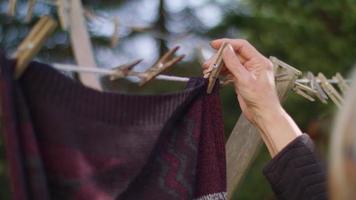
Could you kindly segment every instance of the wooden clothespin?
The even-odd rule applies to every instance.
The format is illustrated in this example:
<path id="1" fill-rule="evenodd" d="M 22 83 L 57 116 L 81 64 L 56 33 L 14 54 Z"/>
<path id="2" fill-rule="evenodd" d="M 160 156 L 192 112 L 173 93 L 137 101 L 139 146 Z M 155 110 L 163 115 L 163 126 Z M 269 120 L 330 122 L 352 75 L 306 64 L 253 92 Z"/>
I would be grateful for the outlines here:
<path id="1" fill-rule="evenodd" d="M 336 105 L 340 108 L 343 103 L 344 100 L 343 99 L 336 89 L 330 84 L 325 76 L 321 73 L 319 73 L 318 76 L 319 79 L 321 84 L 320 84 L 323 89 L 325 92 Z"/>
<path id="2" fill-rule="evenodd" d="M 334 77 L 333 75 L 333 79 L 336 80 L 337 84 L 339 88 L 342 92 L 342 93 L 346 93 L 349 89 L 350 86 L 348 84 L 344 78 L 340 73 L 336 73 Z"/>
<path id="3" fill-rule="evenodd" d="M 288 78 L 288 73 L 287 73 L 283 72 L 285 73 L 280 73 L 276 74 L 275 72 L 275 80 L 280 82 L 287 81 L 289 80 L 287 80 Z"/>
<path id="4" fill-rule="evenodd" d="M 295 83 L 295 87 L 296 87 L 309 93 L 313 94 L 313 95 L 317 93 L 317 91 L 307 86 L 297 82 Z"/>
<path id="5" fill-rule="evenodd" d="M 311 88 L 315 90 L 316 92 L 315 96 L 319 99 L 322 103 L 327 104 L 328 97 L 322 89 L 320 85 L 317 81 L 313 73 L 311 72 L 307 72 L 307 78 L 310 82 L 309 84 Z"/>
<path id="6" fill-rule="evenodd" d="M 32 18 L 33 12 L 34 7 L 36 3 L 36 0 L 28 0 L 28 4 L 27 13 L 25 20 L 26 22 L 30 22 Z"/>
<path id="7" fill-rule="evenodd" d="M 316 101 L 315 100 L 314 98 L 299 88 L 295 87 L 292 89 L 296 94 L 297 94 L 303 97 L 312 102 Z"/>
<path id="8" fill-rule="evenodd" d="M 16 63 L 15 78 L 19 78 L 26 69 L 28 64 L 32 59 L 39 51 L 44 43 L 53 32 L 55 29 L 57 25 L 56 21 L 51 18 L 52 17 L 46 16 L 44 16 L 40 18 L 40 19 L 30 32 L 29 34 L 19 46 L 17 50 L 14 55 L 17 61 Z"/>
<path id="9" fill-rule="evenodd" d="M 285 88 L 281 87 L 277 87 L 277 93 L 282 94 L 284 94 L 284 96 L 279 96 L 280 100 L 286 98 L 286 93 L 285 89 L 286 88 L 294 90 L 298 94 L 308 99 L 308 100 L 312 100 L 314 98 L 309 98 L 311 97 L 300 89 L 295 89 L 295 83 L 297 79 L 302 73 L 298 70 L 292 66 L 286 63 L 275 57 L 271 56 L 270 55 L 269 59 L 273 64 L 273 70 L 275 75 L 275 79 L 276 85 L 285 85 Z"/>
<path id="10" fill-rule="evenodd" d="M 110 80 L 113 81 L 117 79 L 125 77 L 129 75 L 130 75 L 131 70 L 138 64 L 143 61 L 143 59 L 139 59 L 132 62 L 124 64 L 114 68 L 112 69 L 116 72 L 114 73 L 116 74 L 110 75 Z"/>
<path id="11" fill-rule="evenodd" d="M 16 8 L 17 0 L 9 0 L 8 9 L 8 15 L 10 16 L 14 16 L 16 12 Z"/>
<path id="12" fill-rule="evenodd" d="M 149 82 L 150 81 L 155 77 L 161 73 L 165 71 L 175 64 L 183 59 L 185 55 L 178 56 L 173 58 L 173 56 L 175 53 L 179 48 L 179 46 L 176 46 L 163 55 L 156 63 L 147 70 L 145 72 L 141 73 L 138 75 L 141 80 L 140 81 L 139 85 L 142 86 Z"/>
<path id="13" fill-rule="evenodd" d="M 301 72 L 292 66 L 273 56 L 270 56 L 269 59 L 272 62 L 273 66 L 273 70 L 276 83 L 289 82 L 291 82 L 292 79 L 290 78 L 294 78 L 302 75 L 302 72 Z M 304 87 L 303 86 L 299 86 L 300 89 L 294 89 L 292 90 L 297 91 L 296 93 L 310 100 L 313 98 L 309 98 L 311 96 L 300 90 L 305 88 Z M 295 88 L 295 83 L 293 87 L 293 85 L 290 85 L 290 88 Z M 295 73 L 294 74 L 294 76 L 291 76 L 291 72 Z M 301 87 L 302 87 L 304 88 L 300 88 Z M 310 96 L 308 97 L 305 96 Z"/>
<path id="14" fill-rule="evenodd" d="M 223 52 L 226 47 L 227 47 L 228 43 L 223 43 L 220 48 L 215 55 L 214 61 L 210 64 L 209 69 L 210 70 L 208 76 L 207 75 L 208 81 L 207 94 L 211 94 L 211 92 L 212 92 L 217 79 L 224 64 L 223 62 L 222 55 Z"/>
<path id="15" fill-rule="evenodd" d="M 69 29 L 70 23 L 69 19 L 70 13 L 70 5 L 69 0 L 56 0 L 57 10 L 58 15 L 60 24 L 63 30 L 67 31 Z"/>
<path id="16" fill-rule="evenodd" d="M 297 70 L 292 66 L 275 57 L 274 56 L 270 56 L 269 58 L 272 63 L 273 63 L 276 69 L 276 66 L 278 66 L 282 67 L 286 69 L 292 70 L 299 73 L 296 74 L 301 75 L 301 72 Z"/>
<path id="17" fill-rule="evenodd" d="M 270 59 L 274 66 L 274 70 L 276 82 L 279 82 L 290 81 L 290 74 L 283 71 L 278 70 L 278 67 L 283 67 L 281 68 L 292 70 L 299 76 L 301 75 L 301 72 L 296 70 L 295 69 L 295 68 L 288 64 L 282 61 L 275 57 L 271 56 Z M 296 83 L 295 81 L 294 86 L 292 89 L 295 93 L 309 100 L 310 101 L 314 102 L 316 100 L 310 95 L 316 95 L 317 91 L 307 86 L 297 82 Z"/>
<path id="18" fill-rule="evenodd" d="M 294 87 L 293 90 L 295 92 L 299 95 L 313 102 L 316 100 L 311 96 L 308 94 L 316 95 L 317 92 L 313 89 L 306 86 L 300 83 L 296 82 Z"/>
<path id="19" fill-rule="evenodd" d="M 113 48 L 117 46 L 120 38 L 119 37 L 120 23 L 120 19 L 118 16 L 113 19 L 114 29 L 111 39 L 111 47 Z"/>

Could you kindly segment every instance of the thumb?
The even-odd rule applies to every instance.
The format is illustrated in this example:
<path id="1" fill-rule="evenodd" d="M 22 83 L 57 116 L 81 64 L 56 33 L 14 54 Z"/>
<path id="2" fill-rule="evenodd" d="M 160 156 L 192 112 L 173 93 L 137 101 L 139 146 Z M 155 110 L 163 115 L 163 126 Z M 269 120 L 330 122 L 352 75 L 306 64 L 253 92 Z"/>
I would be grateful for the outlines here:
<path id="1" fill-rule="evenodd" d="M 241 63 L 233 48 L 229 43 L 224 50 L 223 53 L 223 59 L 227 69 L 239 80 L 246 78 L 249 74 L 249 73 L 246 69 Z"/>

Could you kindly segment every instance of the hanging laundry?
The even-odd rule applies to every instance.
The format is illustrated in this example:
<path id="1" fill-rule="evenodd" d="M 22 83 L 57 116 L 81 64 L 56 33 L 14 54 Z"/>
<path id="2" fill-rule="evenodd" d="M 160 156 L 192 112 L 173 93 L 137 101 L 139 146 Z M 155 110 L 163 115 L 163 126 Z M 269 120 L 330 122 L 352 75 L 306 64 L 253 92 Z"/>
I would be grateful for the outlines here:
<path id="1" fill-rule="evenodd" d="M 13 71 L 15 63 L 7 60 L 2 53 L 0 60 L 0 81 L 1 107 L 3 119 L 3 133 L 10 175 L 13 199 L 98 199 L 149 200 L 182 199 L 215 200 L 226 199 L 226 176 L 225 151 L 222 115 L 217 86 L 211 95 L 206 94 L 207 82 L 201 78 L 192 78 L 183 91 L 159 95 L 131 95 L 97 91 L 88 88 L 58 72 L 50 66 L 33 61 L 19 80 L 13 79 Z"/>

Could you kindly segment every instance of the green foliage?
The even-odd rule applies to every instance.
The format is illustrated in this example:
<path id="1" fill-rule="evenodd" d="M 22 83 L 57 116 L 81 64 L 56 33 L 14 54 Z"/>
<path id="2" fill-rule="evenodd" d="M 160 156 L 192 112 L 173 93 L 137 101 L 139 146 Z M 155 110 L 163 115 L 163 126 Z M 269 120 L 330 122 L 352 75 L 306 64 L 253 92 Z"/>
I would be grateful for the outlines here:
<path id="1" fill-rule="evenodd" d="M 228 28 L 235 27 L 241 30 L 244 36 L 250 40 L 257 48 L 266 54 L 278 56 L 302 70 L 322 71 L 329 75 L 336 71 L 347 72 L 355 62 L 356 47 L 355 49 L 356 39 L 355 33 L 356 29 L 356 4 L 351 1 L 343 1 L 339 0 L 329 1 L 302 1 L 292 0 L 286 1 L 256 0 L 252 0 L 247 3 L 252 12 L 248 13 L 242 12 L 228 14 L 222 25 L 217 28 L 221 31 Z"/>

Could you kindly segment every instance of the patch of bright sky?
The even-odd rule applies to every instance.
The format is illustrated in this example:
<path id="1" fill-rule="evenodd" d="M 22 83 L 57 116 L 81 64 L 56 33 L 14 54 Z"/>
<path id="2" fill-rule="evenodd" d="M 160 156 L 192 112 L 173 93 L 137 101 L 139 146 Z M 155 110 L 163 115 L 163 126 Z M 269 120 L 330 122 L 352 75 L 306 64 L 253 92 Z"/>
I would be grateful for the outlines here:
<path id="1" fill-rule="evenodd" d="M 171 48 L 178 45 L 181 47 L 178 52 L 178 54 L 185 54 L 185 56 L 184 60 L 191 60 L 195 58 L 195 56 L 199 54 L 201 52 L 197 52 L 203 49 L 210 48 L 207 41 L 210 39 L 201 36 L 193 35 L 195 34 L 191 34 L 186 36 L 181 39 L 177 40 L 171 39 L 168 45 Z M 210 56 L 208 54 L 204 54 L 204 57 L 207 58 Z"/>
<path id="2" fill-rule="evenodd" d="M 197 16 L 203 23 L 205 25 L 209 27 L 213 27 L 217 25 L 221 22 L 222 18 L 222 12 L 221 8 L 215 5 L 211 4 L 208 4 L 201 7 L 201 8 L 196 10 L 195 12 Z"/>
<path id="3" fill-rule="evenodd" d="M 145 59 L 142 63 L 142 65 L 137 67 L 138 70 L 143 70 L 152 65 L 157 58 L 157 52 L 152 50 L 158 49 L 157 48 L 157 44 L 155 39 L 146 35 L 140 35 L 135 37 L 130 41 L 125 42 L 122 47 L 126 54 L 135 55 L 135 59 Z"/>
<path id="4" fill-rule="evenodd" d="M 16 18 L 20 20 L 25 20 L 26 14 L 27 16 L 28 6 L 28 2 L 26 1 L 18 1 L 16 5 L 15 15 L 11 18 Z M 36 3 L 33 9 L 33 11 L 34 15 L 38 13 L 40 13 L 41 17 L 43 15 L 49 15 L 51 12 L 51 7 L 45 4 L 41 3 Z M 0 13 L 7 13 L 8 11 L 8 1 L 1 2 L 1 0 L 0 1 Z"/>
<path id="5" fill-rule="evenodd" d="M 192 8 L 194 12 L 202 23 L 206 26 L 208 27 L 212 27 L 217 25 L 222 19 L 222 12 L 221 7 L 217 5 L 219 4 L 213 3 L 212 4 L 210 0 L 168 0 L 170 1 L 166 1 L 166 5 L 167 9 L 171 12 L 179 12 L 188 7 Z M 228 1 L 226 0 L 219 0 L 222 1 Z"/>
<path id="6" fill-rule="evenodd" d="M 166 1 L 166 7 L 169 11 L 174 12 L 179 12 L 183 10 L 183 9 L 187 7 L 194 8 L 200 7 L 204 5 L 205 4 L 209 3 L 210 0 L 168 0 L 170 1 Z"/>
<path id="7" fill-rule="evenodd" d="M 111 68 L 125 63 L 130 62 L 136 59 L 144 59 L 144 61 L 134 68 L 136 71 L 142 71 L 146 69 L 156 61 L 157 57 L 157 51 L 156 53 L 157 46 L 156 42 L 153 38 L 146 35 L 137 35 L 137 36 L 127 39 L 121 41 L 119 49 L 114 50 L 110 48 L 99 48 L 101 47 L 96 48 L 97 56 L 98 60 L 101 64 L 101 66 Z"/>
<path id="8" fill-rule="evenodd" d="M 204 4 L 209 2 L 209 0 L 188 0 L 188 3 L 187 4 L 191 7 L 199 7 L 203 5 L 204 5 Z"/>
<path id="9" fill-rule="evenodd" d="M 96 20 L 92 22 L 91 29 L 96 35 L 99 35 L 109 37 L 111 36 L 114 30 L 114 25 L 112 20 L 115 16 L 119 17 L 121 26 L 119 30 L 120 31 L 119 36 L 126 36 L 130 31 L 128 27 L 133 27 L 131 26 L 140 27 L 146 27 L 156 20 L 157 15 L 157 11 L 158 1 L 146 0 L 142 0 L 140 1 L 135 1 L 129 2 L 118 7 L 115 7 L 109 10 L 98 11 L 100 17 L 102 16 L 101 20 Z"/>

